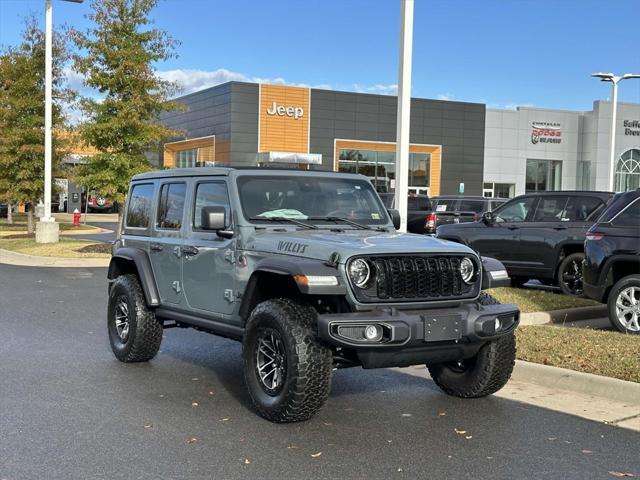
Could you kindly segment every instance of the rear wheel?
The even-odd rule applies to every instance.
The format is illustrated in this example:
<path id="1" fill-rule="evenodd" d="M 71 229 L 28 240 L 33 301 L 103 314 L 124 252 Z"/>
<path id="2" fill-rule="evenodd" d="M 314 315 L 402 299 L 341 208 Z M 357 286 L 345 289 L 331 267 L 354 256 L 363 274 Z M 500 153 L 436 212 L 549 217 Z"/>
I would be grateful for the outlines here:
<path id="1" fill-rule="evenodd" d="M 558 269 L 558 284 L 563 293 L 574 296 L 583 296 L 583 284 L 582 265 L 584 258 L 584 253 L 580 252 L 573 253 L 564 258 Z"/>
<path id="2" fill-rule="evenodd" d="M 273 422 L 283 423 L 307 420 L 315 414 L 325 403 L 329 395 L 332 371 L 332 355 L 330 350 L 318 341 L 316 331 L 316 314 L 312 307 L 305 306 L 288 299 L 276 299 L 263 302 L 256 306 L 247 323 L 243 345 L 244 375 L 246 384 L 255 408 L 259 415 Z"/>
<path id="3" fill-rule="evenodd" d="M 609 318 L 612 325 L 620 331 L 626 333 L 640 335 L 640 276 L 636 275 L 632 275 L 623 278 L 616 283 L 612 288 L 607 301 Z"/>
<path id="4" fill-rule="evenodd" d="M 515 364 L 516 352 L 515 336 L 513 332 L 488 342 L 482 346 L 476 355 L 469 359 L 459 361 L 427 366 L 434 382 L 448 395 L 464 398 L 479 398 L 495 393 L 505 385 L 511 376 Z M 494 297 L 482 292 L 478 302 L 483 305 L 494 305 L 499 303 Z"/>

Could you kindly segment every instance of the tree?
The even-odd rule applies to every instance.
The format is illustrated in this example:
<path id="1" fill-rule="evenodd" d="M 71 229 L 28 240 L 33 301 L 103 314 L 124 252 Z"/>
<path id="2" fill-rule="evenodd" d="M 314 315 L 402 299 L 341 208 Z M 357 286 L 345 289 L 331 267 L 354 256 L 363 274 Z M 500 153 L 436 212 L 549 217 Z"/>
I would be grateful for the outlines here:
<path id="1" fill-rule="evenodd" d="M 101 152 L 88 158 L 87 163 L 78 167 L 76 179 L 79 183 L 97 191 L 119 203 L 124 201 L 131 176 L 151 169 L 145 154 L 160 145 L 162 140 L 176 136 L 176 132 L 159 123 L 160 112 L 178 109 L 179 105 L 168 100 L 176 91 L 176 84 L 162 80 L 156 73 L 155 64 L 173 57 L 176 43 L 165 31 L 151 27 L 150 12 L 157 4 L 157 0 L 92 0 L 93 12 L 87 16 L 95 24 L 85 32 L 71 31 L 72 36 L 79 52 L 74 58 L 74 68 L 83 76 L 85 85 L 97 91 L 100 98 L 83 97 L 80 104 L 86 120 L 79 127 L 82 140 Z"/>
<path id="2" fill-rule="evenodd" d="M 44 188 L 44 122 L 45 36 L 33 16 L 26 20 L 20 45 L 6 48 L 0 54 L 0 140 L 0 198 L 9 203 L 23 203 L 31 206 L 28 210 L 28 233 L 34 232 L 33 207 L 42 196 Z M 53 152 L 52 163 L 54 171 L 64 155 L 64 142 L 56 133 L 64 128 L 65 119 L 63 113 L 62 106 L 71 96 L 70 90 L 64 88 L 63 66 L 67 59 L 64 38 L 55 34 L 53 46 L 53 101 L 52 118 L 54 130 L 52 137 Z"/>

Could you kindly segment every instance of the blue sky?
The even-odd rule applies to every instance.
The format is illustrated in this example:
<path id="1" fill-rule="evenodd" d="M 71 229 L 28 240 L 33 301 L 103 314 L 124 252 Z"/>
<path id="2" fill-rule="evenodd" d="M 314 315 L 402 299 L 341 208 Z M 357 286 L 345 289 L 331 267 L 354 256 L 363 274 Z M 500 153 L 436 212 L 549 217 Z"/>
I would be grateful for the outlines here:
<path id="1" fill-rule="evenodd" d="M 591 108 L 592 100 L 609 98 L 610 86 L 590 78 L 590 73 L 598 71 L 640 72 L 640 50 L 638 43 L 640 0 L 415 0 L 414 28 L 413 96 L 482 102 L 491 107 L 512 108 L 517 105 L 582 110 Z M 399 20 L 399 0 L 163 0 L 152 14 L 158 26 L 167 30 L 180 42 L 177 58 L 157 66 L 163 76 L 180 82 L 186 93 L 232 79 L 308 85 L 343 90 L 395 93 L 397 78 Z M 0 45 L 16 44 L 22 25 L 20 19 L 31 12 L 43 18 L 44 0 L 0 0 Z M 81 28 L 88 24 L 84 16 L 90 9 L 89 0 L 81 5 L 54 0 L 54 25 L 68 24 Z M 622 82 L 619 92 L 619 101 L 640 102 L 640 80 Z M 71 76 L 71 82 L 77 85 L 79 78 Z"/>

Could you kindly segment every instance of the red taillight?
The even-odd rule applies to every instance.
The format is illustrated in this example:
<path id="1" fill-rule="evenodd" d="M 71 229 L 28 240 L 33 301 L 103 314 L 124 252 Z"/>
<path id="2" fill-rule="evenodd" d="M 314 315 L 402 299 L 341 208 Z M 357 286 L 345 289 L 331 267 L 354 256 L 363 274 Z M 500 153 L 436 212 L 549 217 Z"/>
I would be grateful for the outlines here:
<path id="1" fill-rule="evenodd" d="M 93 205 L 97 205 L 97 201 L 96 197 L 92 197 L 91 204 Z"/>
<path id="2" fill-rule="evenodd" d="M 426 220 L 425 227 L 428 229 L 435 229 L 436 225 L 437 218 L 436 214 L 431 213 L 426 216 Z"/>
<path id="3" fill-rule="evenodd" d="M 604 235 L 601 233 L 588 233 L 586 236 L 587 240 L 598 241 L 604 238 Z"/>

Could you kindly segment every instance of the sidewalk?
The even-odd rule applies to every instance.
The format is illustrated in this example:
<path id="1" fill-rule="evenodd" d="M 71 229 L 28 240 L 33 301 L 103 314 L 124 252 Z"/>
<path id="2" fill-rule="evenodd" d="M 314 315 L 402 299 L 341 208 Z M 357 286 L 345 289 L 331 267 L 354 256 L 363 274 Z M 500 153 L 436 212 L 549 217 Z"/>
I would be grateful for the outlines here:
<path id="1" fill-rule="evenodd" d="M 108 267 L 111 258 L 73 258 L 36 256 L 13 252 L 8 250 L 0 249 L 0 263 L 19 266 L 40 267 Z"/>

